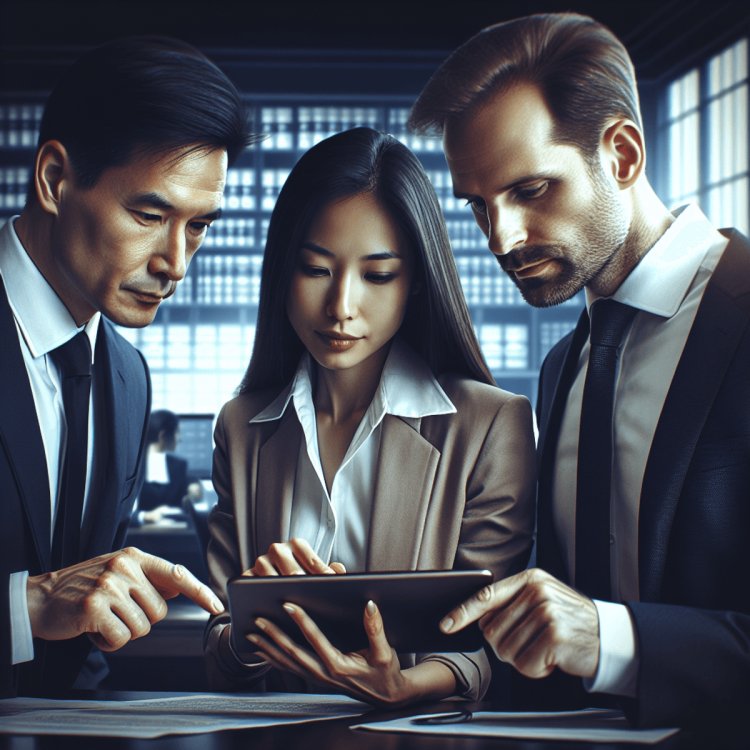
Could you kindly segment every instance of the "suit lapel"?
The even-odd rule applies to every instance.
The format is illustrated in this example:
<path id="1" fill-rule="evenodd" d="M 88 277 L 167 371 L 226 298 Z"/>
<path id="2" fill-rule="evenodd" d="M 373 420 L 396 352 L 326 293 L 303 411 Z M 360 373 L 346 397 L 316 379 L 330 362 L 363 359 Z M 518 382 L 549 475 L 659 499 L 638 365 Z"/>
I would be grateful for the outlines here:
<path id="1" fill-rule="evenodd" d="M 386 415 L 383 421 L 368 543 L 366 570 L 416 570 L 426 517 L 440 454 L 418 431 L 398 417 Z"/>
<path id="2" fill-rule="evenodd" d="M 256 532 L 255 546 L 256 554 L 265 554 L 269 544 L 287 539 L 290 528 L 293 495 L 302 431 L 294 409 L 290 404 L 285 411 L 276 430 L 260 448 L 258 465 L 259 471 L 255 506 L 252 510 Z M 249 563 L 254 564 L 254 558 Z"/>
<path id="3" fill-rule="evenodd" d="M 659 597 L 672 525 L 685 477 L 697 443 L 717 392 L 750 317 L 750 298 L 747 281 L 750 277 L 750 253 L 738 234 L 734 234 L 707 286 L 668 393 L 656 430 L 645 472 L 640 504 L 639 537 L 640 598 L 646 602 Z"/>
<path id="4" fill-rule="evenodd" d="M 0 278 L 0 341 L 4 343 L 3 352 L 0 356 L 0 390 L 5 394 L 0 411 L 0 440 L 8 457 L 22 501 L 24 510 L 32 535 L 41 570 L 49 570 L 51 529 L 50 510 L 50 492 L 47 469 L 47 463 L 32 392 L 18 339 L 18 332 L 7 299 L 3 283 Z M 2 502 L 10 502 L 10 498 L 4 498 Z"/>
<path id="5" fill-rule="evenodd" d="M 538 493 L 537 548 L 541 555 L 537 562 L 547 570 L 562 579 L 566 578 L 561 549 L 554 531 L 552 504 L 552 483 L 556 453 L 562 419 L 569 392 L 575 377 L 579 357 L 589 333 L 589 317 L 584 308 L 566 347 L 562 347 L 555 361 L 548 362 L 545 368 L 551 371 L 544 377 L 550 379 L 549 385 L 545 385 L 539 396 L 539 411 L 538 418 L 540 430 L 538 453 Z"/>

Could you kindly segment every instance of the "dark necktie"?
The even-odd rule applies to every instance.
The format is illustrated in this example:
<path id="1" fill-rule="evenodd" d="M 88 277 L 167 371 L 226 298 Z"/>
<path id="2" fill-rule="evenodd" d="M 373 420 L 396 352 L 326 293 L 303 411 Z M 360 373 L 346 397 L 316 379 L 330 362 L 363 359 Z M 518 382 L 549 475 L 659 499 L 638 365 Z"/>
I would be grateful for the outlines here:
<path id="1" fill-rule="evenodd" d="M 591 307 L 590 348 L 588 368 L 583 391 L 578 452 L 575 563 L 576 587 L 591 597 L 604 600 L 610 599 L 610 511 L 612 448 L 612 424 L 615 378 L 621 343 L 624 333 L 637 310 L 610 299 L 596 301 Z"/>
<path id="2" fill-rule="evenodd" d="M 59 569 L 79 561 L 80 547 L 80 532 L 87 468 L 88 419 L 91 384 L 91 349 L 88 336 L 82 331 L 66 343 L 49 353 L 59 369 L 67 429 L 65 451 L 52 547 L 52 570 Z"/>

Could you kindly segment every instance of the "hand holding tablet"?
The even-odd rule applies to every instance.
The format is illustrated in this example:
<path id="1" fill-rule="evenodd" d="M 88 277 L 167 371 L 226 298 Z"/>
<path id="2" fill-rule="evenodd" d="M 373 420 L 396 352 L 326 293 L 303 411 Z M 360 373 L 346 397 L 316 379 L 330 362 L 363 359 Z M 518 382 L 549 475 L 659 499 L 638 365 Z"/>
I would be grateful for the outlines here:
<path id="1" fill-rule="evenodd" d="M 301 607 L 335 648 L 343 652 L 350 652 L 369 647 L 363 623 L 363 612 L 368 601 L 373 601 L 381 612 L 387 641 L 397 652 L 450 652 L 478 650 L 484 643 L 479 628 L 475 625 L 453 635 L 446 635 L 439 630 L 439 622 L 446 613 L 493 580 L 490 571 L 424 571 L 313 576 L 237 577 L 228 583 L 229 602 L 232 621 L 232 645 L 239 657 L 247 659 L 258 650 L 245 636 L 260 632 L 254 622 L 260 617 L 274 624 L 290 638 L 300 644 L 308 644 L 297 625 L 282 606 L 287 603 Z"/>

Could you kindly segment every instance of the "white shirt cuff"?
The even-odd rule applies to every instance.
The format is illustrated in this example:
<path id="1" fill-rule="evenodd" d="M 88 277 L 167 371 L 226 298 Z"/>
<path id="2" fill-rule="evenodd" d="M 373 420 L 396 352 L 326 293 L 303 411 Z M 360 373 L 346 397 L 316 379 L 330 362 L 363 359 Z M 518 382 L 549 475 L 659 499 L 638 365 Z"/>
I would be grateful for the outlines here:
<path id="1" fill-rule="evenodd" d="M 33 638 L 28 610 L 27 587 L 28 571 L 19 571 L 11 574 L 9 580 L 10 625 L 11 633 L 11 663 L 14 665 L 34 660 Z"/>
<path id="2" fill-rule="evenodd" d="M 597 672 L 593 679 L 584 679 L 583 683 L 586 690 L 593 693 L 604 693 L 630 697 L 635 697 L 639 661 L 638 660 L 636 632 L 628 609 L 625 605 L 593 600 L 598 612 L 600 643 L 599 660 Z"/>

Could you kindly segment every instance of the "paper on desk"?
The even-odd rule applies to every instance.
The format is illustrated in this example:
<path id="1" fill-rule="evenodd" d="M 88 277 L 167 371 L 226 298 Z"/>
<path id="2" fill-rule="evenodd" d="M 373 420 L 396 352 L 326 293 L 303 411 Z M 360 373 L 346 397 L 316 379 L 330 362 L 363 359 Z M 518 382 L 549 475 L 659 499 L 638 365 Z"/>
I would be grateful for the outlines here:
<path id="1" fill-rule="evenodd" d="M 0 700 L 0 734 L 64 735 L 87 735 L 136 738 L 154 738 L 169 734 L 192 734 L 231 729 L 255 728 L 358 716 L 371 709 L 370 705 L 339 695 L 276 693 L 234 695 L 230 694 L 202 693 L 174 697 L 131 700 L 107 700 L 75 701 L 34 698 L 13 698 Z"/>
<path id="2" fill-rule="evenodd" d="M 428 734 L 446 736 L 467 736 L 546 740 L 551 739 L 558 740 L 655 744 L 680 731 L 674 728 L 640 729 L 630 727 L 622 712 L 608 709 L 585 709 L 580 711 L 554 712 L 475 712 L 470 720 L 457 723 L 443 724 L 420 724 L 413 721 L 430 714 L 356 725 L 352 729 Z"/>

